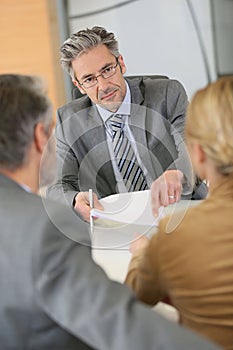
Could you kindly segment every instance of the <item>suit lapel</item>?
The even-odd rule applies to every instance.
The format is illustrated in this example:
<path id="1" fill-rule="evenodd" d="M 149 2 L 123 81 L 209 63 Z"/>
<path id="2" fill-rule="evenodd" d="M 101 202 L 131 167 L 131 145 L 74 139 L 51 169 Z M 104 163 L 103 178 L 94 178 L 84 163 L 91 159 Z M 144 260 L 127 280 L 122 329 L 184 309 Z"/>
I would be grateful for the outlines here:
<path id="1" fill-rule="evenodd" d="M 129 125 L 131 129 L 136 142 L 140 158 L 142 159 L 143 163 L 148 171 L 148 174 L 152 175 L 149 185 L 150 186 L 153 179 L 157 176 L 154 170 L 150 154 L 150 150 L 148 148 L 147 136 L 145 131 L 151 131 L 147 129 L 147 118 L 151 118 L 151 113 L 147 106 L 144 99 L 143 92 L 143 86 L 142 79 L 136 79 L 134 80 L 128 81 L 131 93 L 131 98 L 132 102 L 131 105 L 131 116 L 129 119 Z"/>
<path id="2" fill-rule="evenodd" d="M 96 106 L 92 106 L 88 111 L 87 120 L 87 129 L 91 131 L 90 136 L 86 141 L 90 146 L 90 149 L 96 150 L 94 151 L 95 156 L 93 160 L 93 164 L 95 167 L 97 173 L 103 180 L 101 186 L 105 187 L 106 184 L 106 189 L 102 189 L 107 191 L 108 195 L 116 192 L 116 184 L 115 177 L 112 165 L 110 160 L 110 156 L 107 143 L 105 128 L 103 121 L 98 112 Z"/>
<path id="3" fill-rule="evenodd" d="M 144 99 L 144 98 L 141 92 L 139 82 L 142 80 L 134 79 L 136 80 L 128 81 L 131 93 L 131 112 L 129 120 L 129 124 L 136 141 L 137 142 L 145 146 L 146 147 L 147 145 L 145 132 L 144 132 L 146 124 L 146 106 L 143 105 Z"/>

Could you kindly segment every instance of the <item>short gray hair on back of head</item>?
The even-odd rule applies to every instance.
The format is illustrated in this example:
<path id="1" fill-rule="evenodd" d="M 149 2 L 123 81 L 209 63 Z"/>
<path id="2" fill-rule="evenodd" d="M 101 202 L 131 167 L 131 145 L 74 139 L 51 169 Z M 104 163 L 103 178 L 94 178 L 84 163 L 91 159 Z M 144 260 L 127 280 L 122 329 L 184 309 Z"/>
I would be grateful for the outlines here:
<path id="1" fill-rule="evenodd" d="M 26 75 L 12 74 L 1 74 L 0 77 L 0 159 L 0 168 L 15 170 L 26 163 L 28 152 L 34 137 L 34 129 L 37 123 L 40 122 L 44 123 L 45 130 L 48 134 L 52 123 L 51 102 L 47 97 L 44 90 L 44 86 L 42 80 L 38 77 Z"/>
<path id="2" fill-rule="evenodd" d="M 64 70 L 71 76 L 72 80 L 75 80 L 75 75 L 72 66 L 72 61 L 83 53 L 88 51 L 95 47 L 101 45 L 105 45 L 113 55 L 117 58 L 119 57 L 118 42 L 115 37 L 114 33 L 105 31 L 107 30 L 102 27 L 94 26 L 93 28 L 79 31 L 75 33 L 68 39 L 64 42 L 60 49 L 61 54 L 61 58 L 60 62 Z"/>

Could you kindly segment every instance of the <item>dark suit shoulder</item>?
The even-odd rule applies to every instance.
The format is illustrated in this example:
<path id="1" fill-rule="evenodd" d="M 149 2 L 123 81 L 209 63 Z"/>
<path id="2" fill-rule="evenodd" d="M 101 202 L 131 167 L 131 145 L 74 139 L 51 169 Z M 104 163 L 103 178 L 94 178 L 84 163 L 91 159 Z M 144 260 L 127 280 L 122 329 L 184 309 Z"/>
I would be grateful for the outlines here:
<path id="1" fill-rule="evenodd" d="M 129 84 L 131 86 L 138 86 L 142 87 L 143 85 L 146 87 L 156 87 L 160 86 L 162 87 L 166 87 L 169 85 L 180 87 L 183 87 L 181 83 L 178 80 L 174 79 L 170 79 L 169 77 L 163 76 L 156 76 L 156 78 L 153 78 L 149 76 L 136 76 L 134 77 L 126 78 L 126 80 Z"/>
<path id="2" fill-rule="evenodd" d="M 70 117 L 72 114 L 77 113 L 84 109 L 91 107 L 91 102 L 88 96 L 87 97 L 86 95 L 82 97 L 71 101 L 64 105 L 59 108 L 58 109 L 58 114 L 63 118 Z"/>
<path id="3" fill-rule="evenodd" d="M 183 86 L 178 80 L 172 79 L 154 79 L 146 78 L 142 80 L 142 84 L 143 83 L 145 88 L 145 92 L 147 92 L 156 91 L 157 93 L 161 92 L 162 93 L 167 93 L 167 89 L 170 89 L 175 91 L 178 93 L 180 93 L 180 91 L 184 92 L 184 88 Z"/>
<path id="4" fill-rule="evenodd" d="M 166 78 L 158 78 L 154 79 L 147 76 L 141 77 L 135 77 L 128 79 L 127 77 L 126 79 L 129 85 L 132 94 L 132 98 L 134 103 L 140 103 L 142 97 L 144 102 L 148 104 L 152 107 L 156 105 L 159 106 L 162 101 L 166 101 L 167 96 L 177 99 L 179 95 L 185 96 L 186 99 L 186 94 L 183 86 L 178 80 Z"/>
<path id="5" fill-rule="evenodd" d="M 170 79 L 147 79 L 143 82 L 144 86 L 142 90 L 144 90 L 144 100 L 147 106 L 160 112 L 164 116 L 183 115 L 186 109 L 187 105 L 187 95 L 185 90 L 182 84 L 178 80 Z M 177 108 L 179 112 L 174 112 Z"/>
<path id="6" fill-rule="evenodd" d="M 17 213 L 17 207 L 18 203 L 14 199 L 15 197 L 20 199 L 27 209 L 27 217 L 33 222 L 37 223 L 37 228 L 42 233 L 46 235 L 54 233 L 56 236 L 62 238 L 67 237 L 72 240 L 86 245 L 90 245 L 89 228 L 89 224 L 83 221 L 75 211 L 67 205 L 62 204 L 56 201 L 54 201 L 48 198 L 42 197 L 30 192 L 28 192 L 23 189 L 16 183 L 15 183 L 10 180 L 8 182 L 8 187 L 1 190 L 7 192 L 9 203 L 11 203 L 12 211 Z"/>
<path id="7" fill-rule="evenodd" d="M 52 200 L 48 198 L 42 198 L 41 216 L 42 214 L 45 221 L 48 220 L 50 226 L 52 225 L 55 229 L 57 235 L 65 236 L 74 241 L 81 243 L 85 245 L 90 245 L 89 228 L 89 224 L 83 221 L 81 217 L 77 213 L 77 212 L 70 207 Z M 39 200 L 40 203 L 40 197 Z"/>

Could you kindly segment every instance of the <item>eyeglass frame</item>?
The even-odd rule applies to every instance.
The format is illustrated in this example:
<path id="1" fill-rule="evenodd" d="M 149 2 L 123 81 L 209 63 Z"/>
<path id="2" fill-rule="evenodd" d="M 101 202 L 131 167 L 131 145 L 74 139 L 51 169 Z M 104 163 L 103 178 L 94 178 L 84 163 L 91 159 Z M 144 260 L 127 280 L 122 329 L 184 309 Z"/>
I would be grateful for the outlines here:
<path id="1" fill-rule="evenodd" d="M 117 66 L 119 65 L 118 57 L 114 57 L 116 58 L 116 62 L 115 66 L 111 65 L 107 67 L 99 74 L 94 76 L 95 75 L 93 75 L 93 79 L 95 79 L 95 83 L 92 85 L 87 87 L 83 84 L 85 84 L 85 80 L 84 81 L 82 84 L 75 76 L 75 78 L 79 85 L 80 85 L 86 89 L 93 87 L 96 85 L 97 85 L 98 81 L 98 77 L 102 76 L 103 79 L 107 79 L 113 76 L 114 74 L 115 76 Z M 109 75 L 108 77 L 104 77 L 103 75 L 106 70 L 110 68 L 114 69 L 113 70 L 113 74 Z M 85 79 L 87 79 L 89 79 L 91 76 L 90 77 Z"/>

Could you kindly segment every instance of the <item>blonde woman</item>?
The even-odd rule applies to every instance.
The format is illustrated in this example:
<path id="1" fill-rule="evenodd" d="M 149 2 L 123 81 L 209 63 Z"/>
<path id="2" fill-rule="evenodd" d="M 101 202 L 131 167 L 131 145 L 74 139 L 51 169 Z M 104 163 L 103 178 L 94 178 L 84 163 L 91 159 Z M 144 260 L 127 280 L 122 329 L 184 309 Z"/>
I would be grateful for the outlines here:
<path id="1" fill-rule="evenodd" d="M 139 299 L 151 305 L 155 305 L 158 301 L 168 298 L 179 312 L 181 323 L 206 336 L 227 349 L 233 349 L 233 77 L 224 77 L 196 93 L 189 106 L 186 127 L 186 139 L 193 165 L 198 175 L 209 182 L 209 197 L 198 206 L 188 209 L 180 222 L 173 217 L 162 220 L 157 234 L 149 241 L 144 240 L 138 241 L 131 245 L 132 257 L 126 281 L 134 290 Z M 173 222 L 173 230 L 170 229 Z"/>

